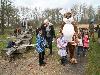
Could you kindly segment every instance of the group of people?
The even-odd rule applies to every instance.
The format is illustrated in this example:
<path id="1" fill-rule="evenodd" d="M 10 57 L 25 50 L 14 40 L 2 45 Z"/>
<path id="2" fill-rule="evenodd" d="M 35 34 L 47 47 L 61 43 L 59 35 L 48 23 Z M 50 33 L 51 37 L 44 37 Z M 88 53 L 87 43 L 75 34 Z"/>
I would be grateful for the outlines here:
<path id="1" fill-rule="evenodd" d="M 80 51 L 83 51 L 83 56 L 86 56 L 86 51 L 88 50 L 89 46 L 89 37 L 87 32 L 85 30 L 83 35 L 83 31 L 80 30 L 78 33 L 78 29 L 76 23 L 77 23 L 74 18 L 72 13 L 70 12 L 72 11 L 68 11 L 62 14 L 62 12 L 60 13 L 64 16 L 63 19 L 63 26 L 62 24 L 60 29 L 59 27 L 59 33 L 56 37 L 55 35 L 55 31 L 52 23 L 50 23 L 48 19 L 44 20 L 44 24 L 40 25 L 42 26 L 36 29 L 36 49 L 39 54 L 39 65 L 42 66 L 46 64 L 45 60 L 44 62 L 45 48 L 49 48 L 50 50 L 50 55 L 52 55 L 52 44 L 53 38 L 56 38 L 57 47 L 59 48 L 58 53 L 60 55 L 61 59 L 61 64 L 64 65 L 66 64 L 66 62 L 68 54 L 69 54 L 70 58 L 69 60 L 72 64 L 76 64 L 77 62 L 77 61 L 75 57 L 75 51 L 76 47 L 78 47 L 77 52 L 78 57 L 80 55 Z"/>

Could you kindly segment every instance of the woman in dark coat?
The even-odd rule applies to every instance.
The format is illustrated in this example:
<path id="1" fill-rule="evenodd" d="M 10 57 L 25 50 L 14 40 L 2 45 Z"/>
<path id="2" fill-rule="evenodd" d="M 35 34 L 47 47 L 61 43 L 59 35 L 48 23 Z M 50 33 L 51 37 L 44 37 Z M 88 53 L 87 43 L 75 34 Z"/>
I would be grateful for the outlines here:
<path id="1" fill-rule="evenodd" d="M 100 38 L 100 27 L 98 25 L 98 38 Z"/>
<path id="2" fill-rule="evenodd" d="M 47 46 L 50 50 L 50 54 L 52 54 L 52 44 L 53 38 L 57 37 L 55 35 L 55 31 L 53 26 L 47 19 L 43 22 L 45 23 L 41 26 L 42 32 L 43 30 L 43 35 L 47 43 L 46 48 Z"/>

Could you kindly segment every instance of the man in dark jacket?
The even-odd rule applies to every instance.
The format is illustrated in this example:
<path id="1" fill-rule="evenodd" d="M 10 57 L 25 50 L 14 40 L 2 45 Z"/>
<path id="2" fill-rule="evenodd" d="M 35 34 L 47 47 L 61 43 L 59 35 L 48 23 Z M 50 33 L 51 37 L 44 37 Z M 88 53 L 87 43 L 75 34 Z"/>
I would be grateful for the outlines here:
<path id="1" fill-rule="evenodd" d="M 89 25 L 89 27 L 90 37 L 93 37 L 94 39 L 94 22 L 91 21 Z"/>
<path id="2" fill-rule="evenodd" d="M 47 45 L 46 45 L 50 50 L 50 54 L 52 54 L 52 44 L 53 38 L 57 37 L 55 35 L 55 31 L 53 25 L 54 24 L 51 24 L 47 19 L 43 22 L 45 23 L 41 26 L 43 33 L 43 35 L 47 43 Z"/>
<path id="3" fill-rule="evenodd" d="M 98 25 L 98 38 L 100 38 L 100 27 Z"/>

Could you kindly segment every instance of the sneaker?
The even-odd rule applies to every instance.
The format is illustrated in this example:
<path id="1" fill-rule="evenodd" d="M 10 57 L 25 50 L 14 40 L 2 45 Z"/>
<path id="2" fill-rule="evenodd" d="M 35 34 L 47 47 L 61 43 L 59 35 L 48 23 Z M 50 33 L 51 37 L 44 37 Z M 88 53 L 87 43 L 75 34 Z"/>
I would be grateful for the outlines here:
<path id="1" fill-rule="evenodd" d="M 46 62 L 43 62 L 43 64 L 46 64 Z"/>
<path id="2" fill-rule="evenodd" d="M 39 66 L 45 66 L 45 64 L 39 64 Z"/>
<path id="3" fill-rule="evenodd" d="M 83 57 L 87 56 L 85 55 L 87 54 L 83 54 Z"/>
<path id="4" fill-rule="evenodd" d="M 61 65 L 65 66 L 67 64 L 64 63 Z"/>
<path id="5" fill-rule="evenodd" d="M 77 56 L 80 57 L 79 53 Z"/>

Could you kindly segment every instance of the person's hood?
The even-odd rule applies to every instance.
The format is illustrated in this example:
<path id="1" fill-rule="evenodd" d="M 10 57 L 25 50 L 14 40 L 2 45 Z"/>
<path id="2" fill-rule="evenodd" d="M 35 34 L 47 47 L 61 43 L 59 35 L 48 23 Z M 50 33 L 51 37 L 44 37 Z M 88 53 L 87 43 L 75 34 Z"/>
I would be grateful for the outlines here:
<path id="1" fill-rule="evenodd" d="M 88 35 L 85 35 L 85 38 L 88 38 Z"/>

